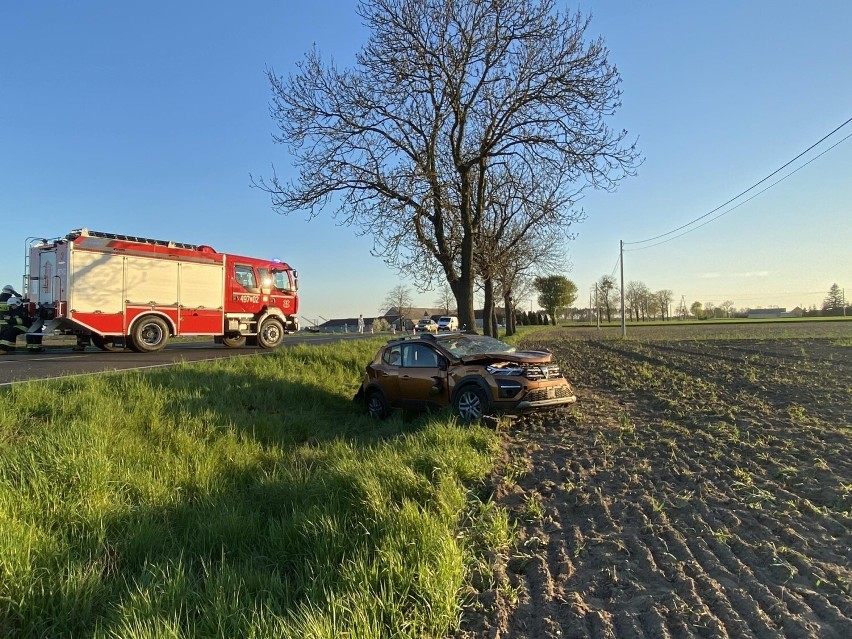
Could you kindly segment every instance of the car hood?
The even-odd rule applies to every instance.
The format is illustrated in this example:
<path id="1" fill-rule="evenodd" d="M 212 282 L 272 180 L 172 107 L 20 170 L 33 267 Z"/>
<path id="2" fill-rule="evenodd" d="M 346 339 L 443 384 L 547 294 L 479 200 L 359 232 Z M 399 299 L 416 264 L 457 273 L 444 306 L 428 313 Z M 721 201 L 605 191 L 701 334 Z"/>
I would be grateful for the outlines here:
<path id="1" fill-rule="evenodd" d="M 469 355 L 461 358 L 461 361 L 465 364 L 497 362 L 512 362 L 534 364 L 532 363 L 541 364 L 552 362 L 552 354 L 545 351 L 516 351 L 509 353 L 504 352 L 492 353 L 481 353 Z"/>

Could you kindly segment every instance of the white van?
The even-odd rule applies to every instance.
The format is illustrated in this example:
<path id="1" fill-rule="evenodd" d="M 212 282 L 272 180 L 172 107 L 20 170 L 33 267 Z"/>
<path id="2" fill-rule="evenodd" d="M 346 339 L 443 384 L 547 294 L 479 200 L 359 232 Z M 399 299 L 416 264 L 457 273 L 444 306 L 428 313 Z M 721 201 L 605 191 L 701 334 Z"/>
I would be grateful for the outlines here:
<path id="1" fill-rule="evenodd" d="M 438 331 L 458 331 L 458 318 L 454 316 L 443 316 L 438 319 L 437 323 L 438 327 Z"/>

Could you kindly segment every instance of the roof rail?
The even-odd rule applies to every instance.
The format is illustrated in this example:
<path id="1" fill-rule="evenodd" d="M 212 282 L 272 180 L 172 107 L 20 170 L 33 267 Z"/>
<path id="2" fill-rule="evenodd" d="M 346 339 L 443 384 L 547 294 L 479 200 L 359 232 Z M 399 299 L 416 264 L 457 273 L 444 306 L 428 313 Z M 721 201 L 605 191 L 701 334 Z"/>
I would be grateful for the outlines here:
<path id="1" fill-rule="evenodd" d="M 80 229 L 74 230 L 65 237 L 70 241 L 80 237 L 92 237 L 121 240 L 159 246 L 165 246 L 171 248 L 178 248 L 194 250 L 202 250 L 211 248 L 204 245 L 197 245 L 186 243 L 182 243 L 164 240 L 159 240 L 127 235 L 93 231 L 85 227 Z"/>
<path id="2" fill-rule="evenodd" d="M 392 343 L 406 341 L 419 340 L 436 341 L 436 336 L 430 333 L 423 333 L 414 335 L 408 334 L 401 334 L 390 339 L 389 339 L 387 343 Z"/>

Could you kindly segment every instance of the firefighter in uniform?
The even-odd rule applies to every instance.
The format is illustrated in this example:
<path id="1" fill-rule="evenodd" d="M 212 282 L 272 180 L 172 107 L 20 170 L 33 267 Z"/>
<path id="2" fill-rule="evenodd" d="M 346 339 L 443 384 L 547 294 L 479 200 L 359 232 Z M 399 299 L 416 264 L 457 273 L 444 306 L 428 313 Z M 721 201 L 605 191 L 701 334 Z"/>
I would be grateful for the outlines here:
<path id="1" fill-rule="evenodd" d="M 20 297 L 12 296 L 6 300 L 7 310 L 3 312 L 2 319 L 2 324 L 0 324 L 0 355 L 5 354 L 15 349 L 16 338 L 21 334 L 26 332 L 30 323 L 30 319 Z"/>
<path id="2" fill-rule="evenodd" d="M 17 293 L 12 285 L 8 284 L 3 287 L 2 292 L 0 292 L 0 312 L 5 313 L 8 309 L 8 299 L 13 296 L 19 298 L 23 297 L 18 293 Z"/>
<path id="3" fill-rule="evenodd" d="M 4 342 L 0 344 L 0 355 L 14 348 L 14 342 L 18 332 L 9 332 L 10 341 L 7 338 L 7 317 L 10 313 L 9 299 L 13 297 L 18 298 L 22 297 L 14 288 L 11 284 L 6 284 L 0 293 L 0 339 L 13 342 L 11 348 Z"/>

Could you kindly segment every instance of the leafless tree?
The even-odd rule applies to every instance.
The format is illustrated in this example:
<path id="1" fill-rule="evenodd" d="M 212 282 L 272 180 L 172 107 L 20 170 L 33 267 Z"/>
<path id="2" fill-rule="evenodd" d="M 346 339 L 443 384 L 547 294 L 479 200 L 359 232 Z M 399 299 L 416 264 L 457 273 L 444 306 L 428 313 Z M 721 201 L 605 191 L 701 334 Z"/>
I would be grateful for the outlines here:
<path id="1" fill-rule="evenodd" d="M 561 176 L 543 176 L 531 174 L 522 167 L 514 167 L 516 171 L 496 170 L 494 182 L 487 185 L 490 195 L 475 246 L 474 259 L 477 275 L 482 280 L 484 297 L 483 330 L 486 335 L 497 336 L 497 323 L 490 320 L 495 316 L 496 298 L 501 292 L 508 317 L 510 304 L 511 285 L 517 274 L 535 268 L 540 274 L 559 270 L 558 265 L 565 242 L 573 237 L 569 230 L 573 223 L 583 218 L 582 211 L 574 211 L 572 195 L 561 187 Z"/>
<path id="2" fill-rule="evenodd" d="M 537 175 L 559 175 L 566 190 L 574 194 L 588 187 L 613 190 L 621 179 L 633 173 L 640 156 L 624 131 L 613 131 L 606 123 L 620 105 L 620 77 L 601 39 L 587 39 L 588 18 L 558 11 L 553 0 L 359 0 L 358 12 L 372 33 L 353 68 L 340 70 L 314 50 L 307 54 L 295 75 L 283 77 L 268 69 L 272 92 L 271 114 L 279 129 L 274 141 L 286 144 L 299 171 L 298 180 L 280 181 L 276 175 L 251 181 L 271 194 L 273 207 L 282 213 L 308 210 L 315 217 L 327 204 L 336 207 L 336 218 L 373 237 L 373 252 L 401 270 L 429 255 L 428 265 L 438 265 L 456 297 L 460 323 L 475 327 L 473 297 L 475 244 L 485 218 L 489 184 L 496 167 L 521 167 Z"/>
<path id="3" fill-rule="evenodd" d="M 669 309 L 673 299 L 673 292 L 668 289 L 662 289 L 655 293 L 661 312 L 662 319 L 665 320 L 670 319 L 669 314 Z"/>
<path id="4" fill-rule="evenodd" d="M 599 300 L 598 298 L 599 305 L 603 305 L 606 314 L 607 322 L 611 322 L 612 312 L 613 306 L 617 306 L 617 302 L 615 298 L 616 294 L 616 283 L 614 278 L 608 275 L 604 275 L 597 282 Z"/>
<path id="5" fill-rule="evenodd" d="M 635 281 L 630 281 L 625 288 L 625 299 L 628 310 L 634 317 L 637 322 L 640 318 L 640 313 L 644 317 L 647 310 L 647 299 L 649 295 L 649 289 L 643 282 Z"/>
<path id="6" fill-rule="evenodd" d="M 452 290 L 447 282 L 442 282 L 437 286 L 436 297 L 434 303 L 436 307 L 444 309 L 445 314 L 449 315 L 451 310 L 455 308 L 455 299 Z"/>
<path id="7" fill-rule="evenodd" d="M 383 302 L 382 312 L 386 312 L 390 315 L 393 308 L 398 316 L 398 326 L 401 331 L 404 327 L 404 319 L 411 311 L 413 300 L 411 292 L 409 288 L 403 285 L 397 285 L 388 292 Z"/>

